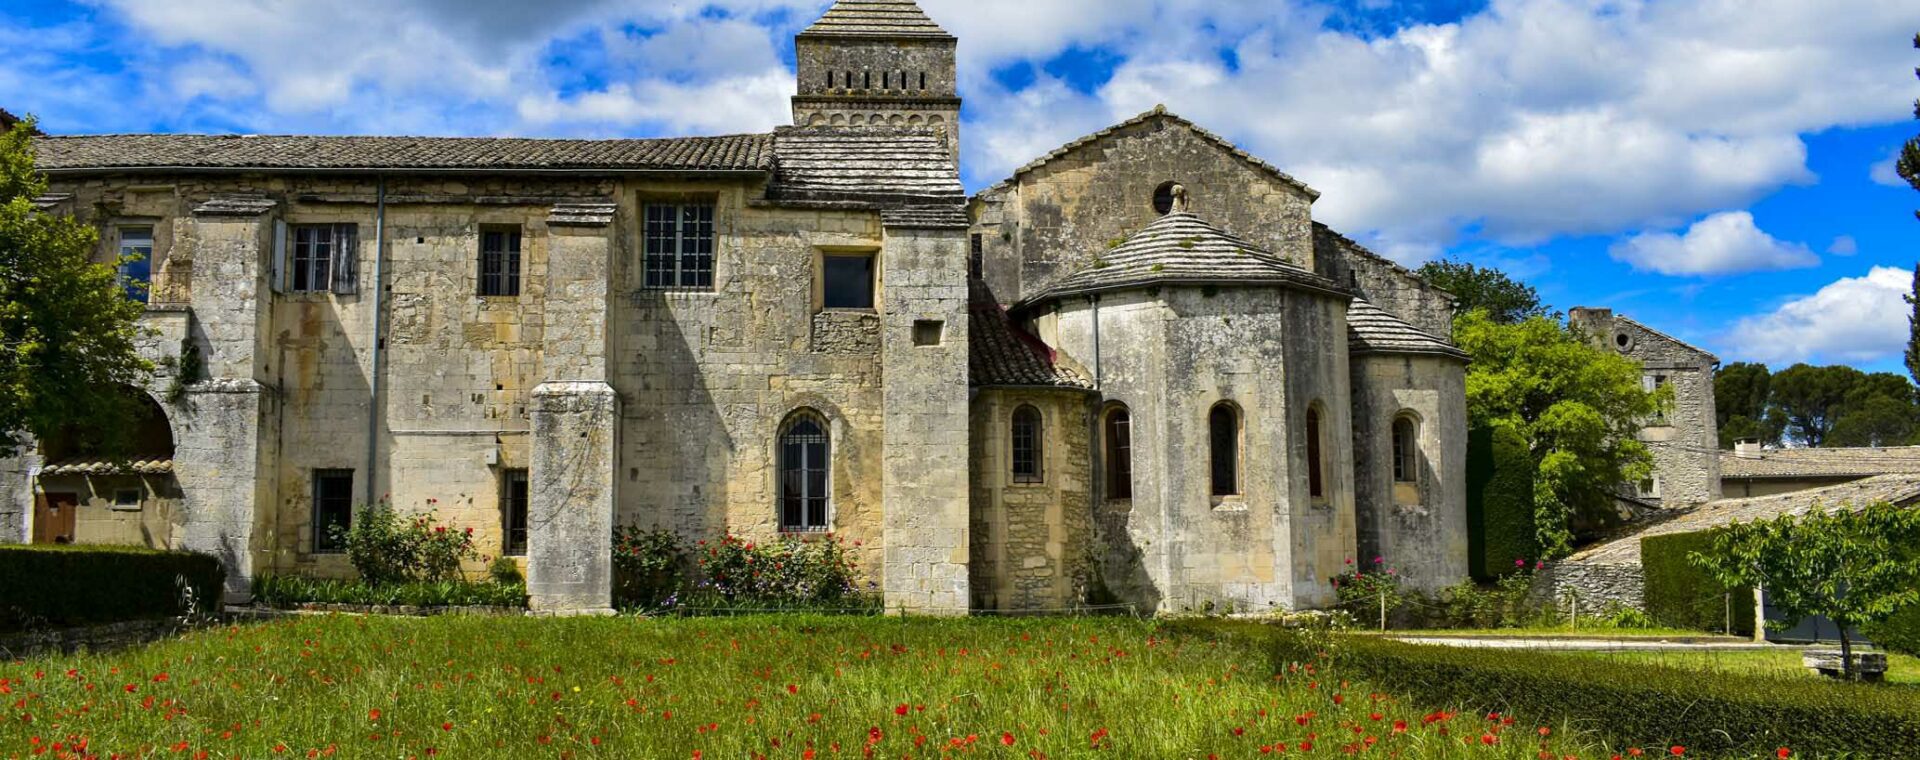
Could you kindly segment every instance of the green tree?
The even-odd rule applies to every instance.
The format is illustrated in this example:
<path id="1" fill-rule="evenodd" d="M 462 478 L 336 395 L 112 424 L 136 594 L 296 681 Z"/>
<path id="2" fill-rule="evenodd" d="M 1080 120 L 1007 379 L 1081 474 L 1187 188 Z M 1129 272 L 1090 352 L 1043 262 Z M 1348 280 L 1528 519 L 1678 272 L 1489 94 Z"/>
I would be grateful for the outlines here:
<path id="1" fill-rule="evenodd" d="M 1893 373 L 1872 373 L 1859 378 L 1848 392 L 1825 444 L 1836 447 L 1861 446 L 1895 446 L 1911 443 L 1920 431 L 1920 405 L 1916 405 L 1915 389 L 1906 377 Z"/>
<path id="2" fill-rule="evenodd" d="M 1688 558 L 1729 587 L 1763 587 L 1771 604 L 1794 621 L 1817 615 L 1833 621 L 1840 629 L 1846 677 L 1855 676 L 1850 632 L 1860 626 L 1882 623 L 1920 600 L 1920 511 L 1880 502 L 1857 512 L 1846 508 L 1832 512 L 1818 510 L 1804 517 L 1785 515 L 1773 520 L 1731 525 L 1720 532 L 1711 551 L 1693 553 Z"/>
<path id="3" fill-rule="evenodd" d="M 1818 366 L 1797 364 L 1774 375 L 1771 382 L 1773 408 L 1769 414 L 1781 425 L 1785 437 L 1808 447 L 1825 447 L 1832 430 L 1846 410 L 1850 394 L 1866 377 L 1865 373 L 1848 366 Z"/>
<path id="4" fill-rule="evenodd" d="M 1910 332 L 1909 342 L 1905 355 L 1905 362 L 1910 377 L 1916 385 L 1920 385 L 1920 263 L 1916 263 L 1912 291 L 1904 297 L 1913 311 L 1909 316 Z"/>
<path id="5" fill-rule="evenodd" d="M 1465 381 L 1469 410 L 1474 426 L 1505 426 L 1521 435 L 1534 466 L 1532 505 L 1536 535 L 1547 558 L 1563 556 L 1571 550 L 1575 523 L 1600 524 L 1612 520 L 1614 498 L 1621 484 L 1641 481 L 1651 474 L 1651 454 L 1637 436 L 1642 422 L 1671 398 L 1671 387 L 1652 392 L 1643 389 L 1641 365 L 1617 354 L 1594 347 L 1559 322 L 1538 316 L 1511 324 L 1498 323 L 1487 311 L 1475 310 L 1456 321 L 1456 342 L 1474 358 Z"/>
<path id="6" fill-rule="evenodd" d="M 1916 191 L 1920 191 L 1920 136 L 1905 142 L 1896 164 L 1896 170 Z M 1920 120 L 1920 100 L 1915 101 L 1915 117 Z M 1915 48 L 1920 50 L 1920 34 L 1916 34 L 1914 41 Z M 1915 382 L 1920 383 L 1920 372 L 1916 372 Z M 1915 69 L 1916 76 L 1920 78 L 1920 68 Z M 1920 217 L 1920 211 L 1916 211 L 1916 217 Z"/>
<path id="7" fill-rule="evenodd" d="M 1549 314 L 1534 288 L 1511 278 L 1497 269 L 1478 267 L 1470 263 L 1447 260 L 1426 262 L 1418 271 L 1420 278 L 1456 296 L 1458 312 L 1462 314 L 1484 308 L 1495 322 L 1505 324 L 1516 323 L 1532 317 Z"/>
<path id="8" fill-rule="evenodd" d="M 1766 423 L 1771 391 L 1771 373 L 1765 364 L 1740 362 L 1726 366 L 1717 371 L 1714 381 L 1716 412 L 1721 448 L 1732 449 L 1737 441 L 1747 439 L 1759 439 L 1766 443 L 1777 443 L 1778 431 L 1770 428 Z"/>
<path id="9" fill-rule="evenodd" d="M 145 382 L 152 368 L 134 351 L 142 305 L 127 298 L 113 266 L 93 263 L 98 234 L 72 218 L 38 212 L 32 200 L 46 192 L 46 181 L 34 170 L 30 119 L 0 135 L 0 449 L 16 449 L 28 435 L 45 438 L 85 429 L 106 455 L 123 454 L 131 419 L 144 412 L 138 400 L 123 390 Z"/>

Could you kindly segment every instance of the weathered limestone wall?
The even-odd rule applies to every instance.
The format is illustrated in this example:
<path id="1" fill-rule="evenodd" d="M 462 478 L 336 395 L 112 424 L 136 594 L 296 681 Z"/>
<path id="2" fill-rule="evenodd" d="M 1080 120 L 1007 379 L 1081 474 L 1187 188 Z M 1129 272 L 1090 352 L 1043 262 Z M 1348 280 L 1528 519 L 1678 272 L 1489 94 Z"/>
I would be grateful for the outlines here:
<path id="1" fill-rule="evenodd" d="M 1529 602 L 1538 605 L 1555 605 L 1557 609 L 1566 609 L 1569 598 L 1576 599 L 1582 614 L 1597 614 L 1611 607 L 1645 611 L 1645 580 L 1643 568 L 1638 565 L 1613 565 L 1564 562 L 1550 565 L 1535 576 Z"/>
<path id="2" fill-rule="evenodd" d="M 871 39 L 799 36 L 796 40 L 798 94 L 793 99 L 794 124 L 800 126 L 928 126 L 945 130 L 955 155 L 959 153 L 960 101 L 957 90 L 956 41 L 952 39 Z"/>
<path id="3" fill-rule="evenodd" d="M 1357 561 L 1368 568 L 1377 557 L 1396 570 L 1410 587 L 1432 593 L 1468 578 L 1468 533 L 1465 484 L 1467 420 L 1464 391 L 1464 364 L 1447 357 L 1371 354 L 1352 358 L 1354 413 L 1355 484 L 1359 539 Z M 1412 487 L 1414 499 L 1397 497 L 1394 479 L 1392 434 L 1394 422 L 1405 415 L 1416 421 L 1419 469 Z"/>
<path id="4" fill-rule="evenodd" d="M 1646 378 L 1665 377 L 1674 389 L 1672 407 L 1662 415 L 1647 422 L 1640 435 L 1653 454 L 1660 493 L 1648 500 L 1668 506 L 1687 506 L 1721 498 L 1720 459 L 1713 381 L 1717 358 L 1606 309 L 1575 309 L 1570 312 L 1570 322 L 1598 345 L 1641 362 Z"/>
<path id="5" fill-rule="evenodd" d="M 528 589 L 531 610 L 556 614 L 604 614 L 612 612 L 612 535 L 617 488 L 619 396 L 608 384 L 587 382 L 548 382 L 535 389 L 534 440 L 529 489 L 529 528 Z"/>
<path id="6" fill-rule="evenodd" d="M 75 544 L 140 546 L 159 549 L 172 549 L 175 545 L 174 535 L 181 497 L 171 476 L 121 475 L 81 476 L 76 475 L 42 476 L 39 483 L 41 493 L 72 493 L 79 497 L 73 540 Z M 117 503 L 117 494 L 123 490 L 139 491 L 140 499 L 130 504 Z"/>
<path id="7" fill-rule="evenodd" d="M 885 292 L 881 302 L 884 436 L 884 591 L 889 611 L 962 615 L 968 609 L 969 511 L 968 490 L 969 404 L 966 231 L 887 228 L 880 263 Z M 916 339 L 921 325 L 932 327 L 938 339 L 928 344 Z"/>
<path id="8" fill-rule="evenodd" d="M 1363 297 L 1383 310 L 1434 336 L 1446 338 L 1451 335 L 1455 307 L 1453 296 L 1428 283 L 1406 268 L 1369 251 L 1323 226 L 1316 225 L 1314 231 L 1315 264 L 1319 273 L 1337 282 L 1355 289 Z"/>
<path id="9" fill-rule="evenodd" d="M 1009 611 L 1070 609 L 1085 602 L 1096 550 L 1092 544 L 1092 424 L 1087 393 L 1039 389 L 984 389 L 977 393 L 972 404 L 971 521 L 970 583 L 973 609 Z M 1014 482 L 1011 472 L 1011 422 L 1014 411 L 1029 404 L 1043 415 L 1041 483 Z"/>
<path id="10" fill-rule="evenodd" d="M 984 192 L 974 202 L 975 233 L 981 235 L 985 259 L 985 278 L 998 298 L 1010 303 L 1037 292 L 1053 281 L 1086 266 L 1112 246 L 1162 216 L 1153 206 L 1156 188 L 1170 181 L 1186 186 L 1194 209 L 1222 228 L 1311 270 L 1314 252 L 1310 194 L 1259 169 L 1169 117 L 1151 119 L 1073 149 L 1007 184 Z"/>
<path id="11" fill-rule="evenodd" d="M 40 464 L 39 457 L 29 444 L 13 456 L 0 457 L 0 544 L 26 543 L 31 540 L 30 519 L 33 502 L 33 474 Z"/>
<path id="12" fill-rule="evenodd" d="M 1333 601 L 1330 582 L 1355 550 L 1353 469 L 1344 300 L 1283 290 L 1166 287 L 1155 297 L 1143 293 L 1109 294 L 1099 302 L 1099 352 L 1094 351 L 1094 304 L 1079 299 L 1040 319 L 1041 335 L 1086 366 L 1100 366 L 1103 401 L 1126 404 L 1133 420 L 1134 499 L 1104 503 L 1099 513 L 1099 536 L 1104 542 L 1103 582 L 1120 597 L 1163 611 L 1256 611 L 1318 607 Z M 1211 496 L 1208 414 L 1222 400 L 1241 410 L 1240 494 L 1224 498 Z M 1326 495 L 1318 500 L 1309 496 L 1305 434 L 1307 410 L 1321 409 Z"/>

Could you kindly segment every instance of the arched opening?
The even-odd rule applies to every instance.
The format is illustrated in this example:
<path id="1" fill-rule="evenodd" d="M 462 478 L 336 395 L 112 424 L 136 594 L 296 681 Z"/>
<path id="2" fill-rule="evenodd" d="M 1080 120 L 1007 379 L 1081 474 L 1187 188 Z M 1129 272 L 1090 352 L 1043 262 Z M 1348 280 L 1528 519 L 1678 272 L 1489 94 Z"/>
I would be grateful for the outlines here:
<path id="1" fill-rule="evenodd" d="M 127 386 L 120 391 L 127 398 L 131 416 L 123 424 L 101 427 L 71 426 L 40 441 L 41 454 L 48 467 L 75 462 L 94 461 L 105 462 L 117 456 L 136 462 L 147 461 L 172 461 L 175 448 L 171 427 L 164 409 L 148 393 Z"/>
<path id="2" fill-rule="evenodd" d="M 825 418 L 810 408 L 793 412 L 782 426 L 779 436 L 780 481 L 779 486 L 780 527 L 782 532 L 825 532 L 831 530 L 830 426 Z"/>
<path id="3" fill-rule="evenodd" d="M 1155 212 L 1163 216 L 1173 212 L 1175 208 L 1175 189 L 1180 183 L 1172 181 L 1167 181 L 1158 186 L 1154 192 L 1152 203 Z"/>
<path id="4" fill-rule="evenodd" d="M 1032 405 L 1022 405 L 1013 412 L 1011 423 L 1011 461 L 1013 482 L 1030 484 L 1044 482 L 1044 427 L 1042 414 Z"/>
<path id="5" fill-rule="evenodd" d="M 169 508 L 180 496 L 173 472 L 175 444 L 165 410 L 147 392 L 124 386 L 119 392 L 125 401 L 102 419 L 66 428 L 42 438 L 38 447 L 44 463 L 36 475 L 31 538 L 34 543 L 143 545 L 152 548 L 171 548 Z"/>
<path id="6" fill-rule="evenodd" d="M 1391 428 L 1392 447 L 1393 493 L 1395 504 L 1408 506 L 1421 504 L 1420 481 L 1424 463 L 1419 444 L 1419 420 L 1409 411 L 1396 417 Z"/>
<path id="7" fill-rule="evenodd" d="M 1107 412 L 1103 420 L 1106 487 L 1106 498 L 1120 500 L 1131 499 L 1133 488 L 1133 470 L 1131 460 L 1131 419 L 1129 409 L 1124 405 L 1115 404 Z"/>
<path id="8" fill-rule="evenodd" d="M 1327 495 L 1324 461 L 1324 443 L 1323 439 L 1324 427 L 1323 412 L 1317 403 L 1309 407 L 1306 420 L 1307 472 L 1310 497 L 1315 500 L 1325 499 Z"/>
<path id="9" fill-rule="evenodd" d="M 1241 493 L 1240 474 L 1240 435 L 1241 423 L 1239 409 L 1227 402 L 1221 402 L 1213 407 L 1209 414 L 1211 494 L 1216 497 L 1233 496 Z"/>

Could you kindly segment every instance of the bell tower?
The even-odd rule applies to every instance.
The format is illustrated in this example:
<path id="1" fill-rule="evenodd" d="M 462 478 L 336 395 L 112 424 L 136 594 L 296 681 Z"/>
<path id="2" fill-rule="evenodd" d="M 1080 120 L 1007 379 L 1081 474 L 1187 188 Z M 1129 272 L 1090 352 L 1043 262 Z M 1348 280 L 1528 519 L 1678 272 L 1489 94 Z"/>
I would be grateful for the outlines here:
<path id="1" fill-rule="evenodd" d="M 957 163 L 959 152 L 958 130 L 961 101 L 957 92 L 956 39 L 927 16 L 914 0 L 837 0 L 824 16 L 796 37 L 798 94 L 792 99 L 796 126 L 885 126 L 934 128 L 945 131 Z"/>

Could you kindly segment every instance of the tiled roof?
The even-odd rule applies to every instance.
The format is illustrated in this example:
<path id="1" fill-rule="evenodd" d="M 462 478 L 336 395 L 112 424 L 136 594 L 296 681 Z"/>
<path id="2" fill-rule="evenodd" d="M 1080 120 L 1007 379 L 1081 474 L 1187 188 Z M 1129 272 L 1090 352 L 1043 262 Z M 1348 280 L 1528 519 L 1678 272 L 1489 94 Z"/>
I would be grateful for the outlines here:
<path id="1" fill-rule="evenodd" d="M 1312 199 L 1317 199 L 1320 194 L 1302 182 L 1240 148 L 1228 140 L 1199 126 L 1195 123 L 1168 111 L 1163 104 L 1133 118 L 1066 144 L 1016 170 L 1012 176 L 979 194 L 991 195 L 1002 191 L 1030 172 L 1038 169 L 1085 146 L 1101 141 L 1119 132 L 1155 119 L 1165 119 L 1190 130 L 1202 138 L 1214 143 L 1235 157 L 1289 186 L 1296 188 Z"/>
<path id="2" fill-rule="evenodd" d="M 1092 383 L 1079 373 L 1058 363 L 1054 352 L 1036 337 L 1021 330 L 985 288 L 975 282 L 969 312 L 969 345 L 970 383 L 976 387 L 1049 387 L 1069 389 L 1092 390 Z"/>
<path id="3" fill-rule="evenodd" d="M 802 32 L 802 36 L 903 37 L 938 38 L 951 39 L 950 35 L 936 23 L 912 0 L 837 0 L 819 20 Z"/>
<path id="4" fill-rule="evenodd" d="M 1179 212 L 1166 215 L 1097 258 L 1094 263 L 1063 278 L 1025 301 L 1023 305 L 1067 296 L 1165 284 L 1282 284 L 1344 296 L 1348 293 L 1329 280 L 1290 263 L 1245 240 L 1220 230 L 1191 213 Z"/>
<path id="5" fill-rule="evenodd" d="M 925 206 L 884 209 L 881 214 L 883 226 L 897 228 L 948 229 L 966 229 L 972 225 L 964 208 L 956 205 L 946 206 Z"/>
<path id="6" fill-rule="evenodd" d="M 767 171 L 773 167 L 773 136 L 765 134 L 661 139 L 567 140 L 511 138 L 148 135 L 48 136 L 35 141 L 38 167 L 44 171 L 175 169 L 343 170 L 370 169 L 411 170 L 654 170 L 677 171 Z"/>
<path id="7" fill-rule="evenodd" d="M 43 475 L 121 475 L 125 474 L 162 475 L 173 472 L 173 461 L 169 459 L 142 459 L 136 458 L 121 464 L 101 459 L 71 459 L 43 466 L 39 472 Z"/>
<path id="8" fill-rule="evenodd" d="M 1405 354 L 1431 354 L 1466 359 L 1467 355 L 1448 341 L 1425 332 L 1379 308 L 1370 302 L 1356 297 L 1351 303 L 1347 316 L 1350 352 L 1357 353 Z"/>
<path id="9" fill-rule="evenodd" d="M 1832 512 L 1849 508 L 1858 509 L 1883 501 L 1905 506 L 1920 501 L 1920 474 L 1884 475 L 1830 487 L 1754 498 L 1721 500 L 1707 503 L 1680 513 L 1672 518 L 1625 537 L 1578 552 L 1565 562 L 1577 564 L 1614 565 L 1636 565 L 1640 563 L 1641 539 L 1654 536 L 1703 531 L 1735 523 L 1771 519 L 1784 515 L 1804 515 L 1817 508 Z"/>
<path id="10" fill-rule="evenodd" d="M 965 194 L 946 135 L 938 130 L 883 127 L 808 127 L 778 129 L 775 134 L 777 177 L 768 194 L 771 200 L 837 202 L 889 206 L 964 206 Z"/>
<path id="11" fill-rule="evenodd" d="M 1724 451 L 1719 454 L 1722 478 L 1776 478 L 1870 476 L 1884 474 L 1920 474 L 1920 446 L 1914 447 L 1857 448 L 1768 449 L 1751 458 Z"/>

